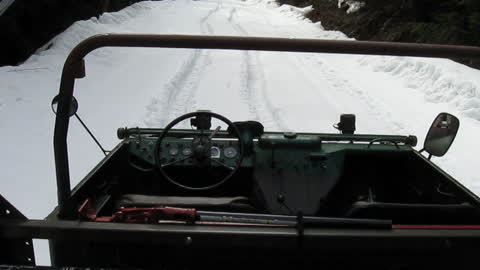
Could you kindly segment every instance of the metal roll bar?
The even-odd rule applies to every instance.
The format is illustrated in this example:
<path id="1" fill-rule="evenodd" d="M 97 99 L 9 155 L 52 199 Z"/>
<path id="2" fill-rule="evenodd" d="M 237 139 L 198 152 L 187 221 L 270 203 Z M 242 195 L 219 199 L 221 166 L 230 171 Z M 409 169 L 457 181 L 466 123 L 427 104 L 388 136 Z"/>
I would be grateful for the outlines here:
<path id="1" fill-rule="evenodd" d="M 274 51 L 327 53 L 348 54 L 407 56 L 443 58 L 480 58 L 480 47 L 422 44 L 360 41 L 339 41 L 312 39 L 300 39 L 278 38 L 220 36 L 170 35 L 117 34 L 116 34 L 104 34 L 91 37 L 83 41 L 74 48 L 66 59 L 62 73 L 59 94 L 58 110 L 55 123 L 54 138 L 54 149 L 59 210 L 59 216 L 66 217 L 72 213 L 71 194 L 67 142 L 67 137 L 69 122 L 69 110 L 72 99 L 75 79 L 85 77 L 84 57 L 93 50 L 103 47 L 147 47 L 170 48 L 189 48 L 212 49 Z"/>

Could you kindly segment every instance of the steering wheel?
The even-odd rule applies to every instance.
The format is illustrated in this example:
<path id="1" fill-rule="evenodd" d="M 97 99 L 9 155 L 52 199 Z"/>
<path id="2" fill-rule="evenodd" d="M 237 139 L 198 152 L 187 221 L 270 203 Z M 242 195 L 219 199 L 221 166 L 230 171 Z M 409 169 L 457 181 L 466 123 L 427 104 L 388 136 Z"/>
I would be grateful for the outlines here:
<path id="1" fill-rule="evenodd" d="M 175 119 L 164 128 L 163 132 L 156 142 L 154 158 L 156 167 L 167 181 L 183 189 L 196 191 L 209 190 L 217 187 L 223 184 L 231 178 L 238 170 L 242 164 L 244 151 L 244 141 L 238 129 L 230 120 L 223 116 L 209 111 L 198 111 L 183 115 Z M 230 172 L 225 176 L 212 184 L 205 186 L 195 187 L 180 183 L 179 181 L 173 179 L 164 169 L 170 166 L 185 161 L 189 159 L 193 159 L 195 166 L 202 168 L 211 168 L 213 162 L 227 169 Z M 190 118 L 191 126 L 196 126 L 199 133 L 195 131 L 191 145 L 191 152 L 190 154 L 176 160 L 168 162 L 161 157 L 162 147 L 162 143 L 171 129 L 179 123 Z M 211 153 L 211 144 L 214 137 L 220 129 L 219 125 L 214 131 L 210 130 L 211 124 L 211 118 L 218 119 L 227 125 L 229 132 L 233 134 L 238 140 L 238 148 L 239 152 L 236 158 L 234 167 L 228 165 L 216 158 L 212 158 Z"/>

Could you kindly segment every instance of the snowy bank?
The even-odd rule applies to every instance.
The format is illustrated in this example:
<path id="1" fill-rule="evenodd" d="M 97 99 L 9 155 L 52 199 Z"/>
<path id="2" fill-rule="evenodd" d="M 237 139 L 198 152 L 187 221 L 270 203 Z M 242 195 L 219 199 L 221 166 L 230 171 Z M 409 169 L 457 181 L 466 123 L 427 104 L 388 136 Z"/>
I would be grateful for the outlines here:
<path id="1" fill-rule="evenodd" d="M 402 78 L 407 87 L 423 92 L 426 101 L 436 103 L 446 103 L 451 105 L 465 116 L 480 121 L 480 71 L 457 63 L 450 60 L 398 57 L 365 57 L 360 60 L 359 63 L 370 68 L 376 72 L 384 72 L 396 77 Z"/>
<path id="2" fill-rule="evenodd" d="M 347 14 L 353 13 L 358 11 L 367 4 L 365 2 L 348 0 L 338 0 L 338 8 L 342 8 L 345 6 L 347 6 L 348 7 L 346 11 Z"/>

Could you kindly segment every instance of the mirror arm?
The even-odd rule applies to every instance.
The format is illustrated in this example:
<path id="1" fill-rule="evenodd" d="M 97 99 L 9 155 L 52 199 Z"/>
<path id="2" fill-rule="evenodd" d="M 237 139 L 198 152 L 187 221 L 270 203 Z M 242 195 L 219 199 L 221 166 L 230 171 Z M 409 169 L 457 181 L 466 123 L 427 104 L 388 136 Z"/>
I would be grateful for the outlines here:
<path id="1" fill-rule="evenodd" d="M 89 129 L 87 126 L 81 119 L 77 113 L 74 114 L 74 115 L 84 128 L 90 136 L 95 142 L 101 150 L 106 157 L 110 151 L 104 149 L 102 146 L 93 134 Z"/>
<path id="2" fill-rule="evenodd" d="M 428 155 L 427 159 L 430 160 L 431 160 L 432 154 L 428 153 Z M 423 148 L 417 152 L 421 153 L 425 151 L 425 148 Z"/>

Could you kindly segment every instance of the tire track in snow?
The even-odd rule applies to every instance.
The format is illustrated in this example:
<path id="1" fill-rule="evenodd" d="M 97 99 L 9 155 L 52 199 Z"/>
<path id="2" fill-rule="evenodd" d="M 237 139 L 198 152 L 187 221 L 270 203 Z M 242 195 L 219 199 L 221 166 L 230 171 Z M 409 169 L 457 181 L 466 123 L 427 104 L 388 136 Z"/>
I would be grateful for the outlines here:
<path id="1" fill-rule="evenodd" d="M 195 91 L 197 84 L 196 82 L 199 80 L 202 67 L 204 65 L 203 57 L 200 50 L 196 50 L 191 53 L 187 59 L 182 65 L 179 70 L 174 76 L 170 82 L 165 85 L 165 91 L 162 91 L 162 95 L 161 98 L 154 97 L 151 102 L 147 107 L 147 111 L 148 111 L 145 123 L 148 127 L 152 127 L 165 126 L 171 119 L 171 115 L 178 115 L 182 114 L 187 110 L 186 106 L 190 106 L 194 104 L 187 104 L 187 102 L 192 103 L 192 100 L 189 100 L 191 93 Z"/>
<path id="2" fill-rule="evenodd" d="M 222 3 L 221 5 L 221 0 L 218 0 L 217 2 L 217 6 L 209 11 L 206 16 L 203 17 L 200 21 L 202 29 L 202 33 L 205 34 L 207 33 L 213 36 L 214 32 L 213 28 L 208 21 L 208 19 L 220 10 Z"/>
<path id="3" fill-rule="evenodd" d="M 366 105 L 367 113 L 383 122 L 386 118 L 392 125 L 389 129 L 396 134 L 408 132 L 404 124 L 394 119 L 392 114 L 385 105 L 360 88 L 352 84 L 348 79 L 343 76 L 341 76 L 342 72 L 329 65 L 327 61 L 322 61 L 315 57 L 306 57 L 304 58 L 300 57 L 298 58 L 302 63 L 298 66 L 304 69 L 308 65 L 310 70 L 322 70 L 325 72 L 316 73 L 316 76 L 323 76 L 333 89 L 340 91 L 358 100 L 362 101 L 362 103 Z M 314 61 L 311 59 L 317 59 Z"/>
<path id="4" fill-rule="evenodd" d="M 195 94 L 198 89 L 199 82 L 206 67 L 211 63 L 210 56 L 210 52 L 206 50 L 194 49 L 189 56 L 169 83 L 165 86 L 166 92 L 162 94 L 162 98 L 153 98 L 147 108 L 147 116 L 144 122 L 147 127 L 152 127 L 165 126 L 172 118 L 172 116 L 176 117 L 191 111 L 195 108 Z M 219 0 L 216 7 L 208 11 L 206 15 L 200 19 L 201 34 L 215 34 L 208 20 L 211 16 L 220 10 L 221 4 Z"/>
<path id="5" fill-rule="evenodd" d="M 252 71 L 253 69 L 251 61 L 250 51 L 242 51 L 242 74 L 244 75 L 242 83 L 241 95 L 244 99 L 248 106 L 250 114 L 256 119 L 254 120 L 260 120 L 260 116 L 254 103 L 253 88 L 254 77 L 255 75 Z M 237 32 L 244 36 L 248 36 L 248 34 L 242 27 L 235 23 L 233 18 L 236 14 L 236 8 L 231 8 L 229 14 L 227 18 L 228 21 Z"/>
<path id="6" fill-rule="evenodd" d="M 384 121 L 386 119 L 393 125 L 389 128 L 396 134 L 405 133 L 406 131 L 404 124 L 400 122 L 395 120 L 392 114 L 385 105 L 381 103 L 364 91 L 351 84 L 348 79 L 340 77 L 338 74 L 342 74 L 336 70 L 332 68 L 328 68 L 324 74 L 327 79 L 338 89 L 342 91 L 347 92 L 361 100 L 366 104 L 371 114 Z"/>
<path id="7" fill-rule="evenodd" d="M 248 106 L 250 114 L 257 120 L 264 124 L 266 129 L 284 131 L 290 130 L 283 120 L 281 114 L 281 110 L 275 107 L 271 100 L 272 100 L 268 94 L 264 72 L 261 65 L 258 52 L 248 51 L 242 51 L 242 72 L 244 75 L 242 85 L 241 94 Z M 248 32 L 235 21 L 237 14 L 236 8 L 231 8 L 227 20 L 238 33 L 244 36 L 249 36 Z"/>
<path id="8" fill-rule="evenodd" d="M 303 70 L 302 73 L 309 78 L 311 75 L 311 70 L 321 70 L 321 73 L 317 73 L 313 76 L 321 76 L 330 84 L 331 88 L 344 93 L 360 101 L 365 105 L 367 113 L 381 121 L 385 121 L 386 118 L 391 122 L 392 126 L 390 129 L 393 133 L 406 132 L 406 128 L 402 122 L 395 120 L 391 112 L 389 112 L 388 107 L 370 95 L 365 91 L 352 84 L 348 79 L 341 76 L 341 72 L 330 65 L 325 61 L 318 61 L 314 62 L 305 60 L 310 58 L 304 56 L 292 57 L 298 60 L 296 61 L 289 61 L 296 66 L 294 70 Z M 244 35 L 249 35 L 240 25 L 235 24 L 236 8 L 233 8 L 229 16 L 229 20 L 240 33 Z M 272 24 L 265 15 L 259 13 L 267 24 L 282 36 L 292 36 L 289 32 L 283 31 L 279 31 L 279 28 Z M 247 100 L 251 101 L 255 97 L 250 93 L 251 89 L 248 85 L 244 90 L 245 95 Z M 251 55 L 246 55 L 251 59 L 247 59 L 246 64 L 248 66 L 252 66 Z M 281 120 L 281 112 L 279 109 L 275 115 Z M 259 106 L 253 102 L 249 102 L 249 105 L 254 104 L 254 109 Z M 316 68 L 305 68 L 305 64 L 315 67 Z M 249 78 L 254 78 L 256 74 L 252 74 Z M 287 130 L 287 128 L 284 124 L 282 130 Z M 271 104 L 269 110 L 273 109 Z M 266 100 L 271 101 L 267 96 Z M 263 92 L 265 92 L 264 87 L 262 87 Z M 280 123 L 278 127 L 283 126 Z M 249 76 L 247 71 L 247 73 L 247 79 Z M 257 117 L 263 120 L 262 117 Z M 257 57 L 258 62 L 258 54 Z"/>
<path id="9" fill-rule="evenodd" d="M 400 131 L 404 133 L 405 129 L 401 123 L 392 119 L 392 115 L 379 109 L 382 105 L 376 100 L 364 91 L 353 85 L 346 79 L 341 76 L 341 72 L 339 72 L 325 63 L 318 62 L 312 63 L 305 63 L 308 57 L 303 56 L 291 56 L 287 54 L 289 59 L 293 59 L 289 63 L 293 70 L 299 70 L 306 78 L 311 79 L 314 83 L 319 75 L 323 77 L 327 83 L 329 83 L 332 89 L 343 92 L 354 99 L 361 100 L 366 106 L 367 113 L 379 119 L 390 119 L 394 126 L 392 130 L 396 132 Z M 247 85 L 244 90 L 246 99 L 254 112 L 260 106 L 251 101 L 256 98 L 252 93 L 252 89 L 251 85 L 252 77 L 255 81 L 255 74 L 262 74 L 262 72 L 254 72 L 250 74 L 252 67 L 252 55 L 247 55 L 246 65 L 247 67 Z M 275 111 L 271 99 L 264 95 L 264 100 L 269 102 L 264 102 L 269 111 L 273 111 L 272 115 L 277 118 L 280 122 L 277 126 L 282 130 L 288 130 L 288 127 L 282 123 L 281 110 Z M 235 24 L 236 9 L 233 8 L 229 16 L 229 20 L 240 33 L 244 35 L 249 35 L 241 26 Z M 339 113 L 343 111 L 340 105 L 334 100 L 330 104 L 338 109 Z M 288 32 L 280 31 L 280 36 L 291 36 Z M 312 77 L 311 70 L 319 70 L 324 72 L 317 73 Z M 257 111 L 255 115 L 264 122 L 262 118 Z M 305 64 L 316 67 L 314 68 L 305 68 Z M 262 85 L 260 91 L 265 92 L 265 87 Z M 272 28 L 277 29 L 271 23 L 267 22 Z M 325 93 L 320 93 L 324 99 L 326 98 Z M 335 100 L 335 95 L 327 98 Z M 256 55 L 258 63 L 258 52 Z M 324 66 L 319 66 L 319 64 Z"/>

